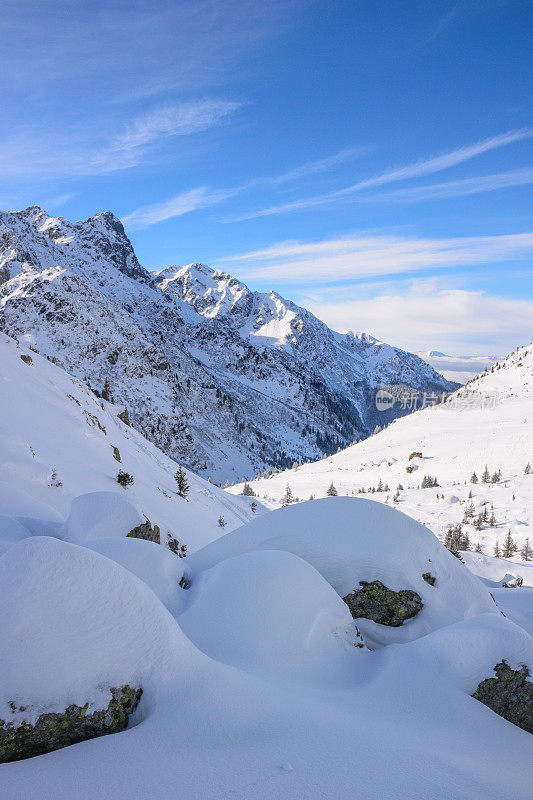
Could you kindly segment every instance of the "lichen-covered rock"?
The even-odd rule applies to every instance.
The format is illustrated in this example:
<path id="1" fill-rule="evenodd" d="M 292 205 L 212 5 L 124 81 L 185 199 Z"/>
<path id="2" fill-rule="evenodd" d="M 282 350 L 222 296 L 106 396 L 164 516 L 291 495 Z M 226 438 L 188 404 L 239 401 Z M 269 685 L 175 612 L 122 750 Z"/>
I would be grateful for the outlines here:
<path id="1" fill-rule="evenodd" d="M 533 734 L 533 683 L 528 680 L 530 670 L 524 665 L 518 670 L 514 670 L 503 660 L 493 668 L 497 677 L 484 679 L 479 685 L 474 693 L 473 697 L 486 705 L 493 711 L 514 724 Z"/>
<path id="2" fill-rule="evenodd" d="M 422 574 L 422 579 L 432 586 L 435 586 L 436 580 L 437 579 L 428 572 Z"/>
<path id="3" fill-rule="evenodd" d="M 393 627 L 400 627 L 405 620 L 415 617 L 423 607 L 422 599 L 415 591 L 403 589 L 396 592 L 387 588 L 379 579 L 372 582 L 359 581 L 361 588 L 347 595 L 343 599 L 347 604 L 354 619 L 362 617 L 369 619 L 377 623 Z"/>
<path id="4" fill-rule="evenodd" d="M 146 519 L 147 520 L 127 533 L 127 537 L 144 539 L 150 541 L 160 544 L 160 529 L 158 525 L 152 526 L 150 520 Z"/>
<path id="5" fill-rule="evenodd" d="M 128 725 L 130 715 L 135 711 L 143 691 L 126 685 L 120 688 L 110 688 L 112 699 L 106 708 L 88 713 L 88 702 L 83 706 L 71 705 L 62 713 L 42 713 L 34 725 L 27 723 L 24 719 L 15 725 L 12 721 L 0 720 L 0 763 L 14 761 L 28 758 L 66 747 L 75 743 L 124 730 Z M 13 713 L 26 711 L 28 709 L 10 703 Z"/>

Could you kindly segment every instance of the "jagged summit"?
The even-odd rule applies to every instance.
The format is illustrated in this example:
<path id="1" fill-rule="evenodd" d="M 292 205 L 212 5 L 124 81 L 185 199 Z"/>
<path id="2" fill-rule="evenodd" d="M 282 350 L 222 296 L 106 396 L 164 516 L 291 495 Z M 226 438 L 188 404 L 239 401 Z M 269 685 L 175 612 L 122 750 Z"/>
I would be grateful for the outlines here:
<path id="1" fill-rule="evenodd" d="M 275 292 L 254 292 L 232 275 L 199 262 L 183 266 L 174 265 L 154 274 L 140 265 L 121 222 L 110 210 L 74 223 L 33 206 L 22 211 L 0 213 L 0 329 L 22 339 L 98 390 L 108 377 L 115 400 L 128 406 L 131 422 L 173 458 L 216 480 L 238 479 L 263 469 L 321 456 L 370 433 L 380 419 L 373 400 L 379 384 L 402 384 L 425 391 L 444 391 L 453 387 L 418 357 L 363 335 L 345 336 L 332 331 L 313 315 Z"/>

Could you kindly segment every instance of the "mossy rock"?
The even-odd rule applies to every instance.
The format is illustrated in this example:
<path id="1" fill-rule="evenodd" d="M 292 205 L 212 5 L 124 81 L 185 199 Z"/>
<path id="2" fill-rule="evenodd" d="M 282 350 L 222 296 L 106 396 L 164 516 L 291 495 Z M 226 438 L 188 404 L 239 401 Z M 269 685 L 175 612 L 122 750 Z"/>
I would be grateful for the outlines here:
<path id="1" fill-rule="evenodd" d="M 106 708 L 88 714 L 88 702 L 84 706 L 70 705 L 63 713 L 42 713 L 33 726 L 24 720 L 15 726 L 12 721 L 0 720 L 0 763 L 14 761 L 29 758 L 66 747 L 75 743 L 124 730 L 128 725 L 130 715 L 135 711 L 143 691 L 126 685 L 120 688 L 111 688 L 112 699 Z M 17 707 L 11 702 L 12 711 L 24 712 L 27 708 Z"/>
<path id="2" fill-rule="evenodd" d="M 352 617 L 356 619 L 363 617 L 371 620 L 377 623 L 393 627 L 399 627 L 408 619 L 415 617 L 423 607 L 422 599 L 415 591 L 403 589 L 396 592 L 387 588 L 379 579 L 372 582 L 359 581 L 361 588 L 352 592 L 343 598 L 350 610 Z"/>
<path id="3" fill-rule="evenodd" d="M 158 525 L 151 526 L 150 520 L 146 519 L 145 523 L 138 526 L 127 533 L 127 537 L 144 539 L 150 541 L 160 544 L 160 529 Z"/>
<path id="4" fill-rule="evenodd" d="M 435 586 L 436 580 L 437 579 L 428 572 L 422 574 L 422 579 L 432 586 Z"/>
<path id="5" fill-rule="evenodd" d="M 527 680 L 530 674 L 528 668 L 524 665 L 518 670 L 514 670 L 503 660 L 493 668 L 497 677 L 484 679 L 479 685 L 472 696 L 487 706 L 496 713 L 529 733 L 533 733 L 533 683 Z"/>

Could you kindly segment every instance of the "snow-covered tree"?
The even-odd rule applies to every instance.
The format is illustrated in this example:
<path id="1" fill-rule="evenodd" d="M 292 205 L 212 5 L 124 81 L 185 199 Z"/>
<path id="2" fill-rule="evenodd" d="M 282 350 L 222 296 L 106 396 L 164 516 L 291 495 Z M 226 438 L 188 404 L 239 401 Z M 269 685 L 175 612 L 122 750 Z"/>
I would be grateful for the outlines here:
<path id="1" fill-rule="evenodd" d="M 502 550 L 502 558 L 509 558 L 513 556 L 517 549 L 516 545 L 511 536 L 511 532 L 509 528 Z"/>
<path id="2" fill-rule="evenodd" d="M 470 482 L 473 484 L 477 484 L 479 479 L 478 478 L 475 472 L 476 471 L 474 471 L 470 479 Z"/>
<path id="3" fill-rule="evenodd" d="M 332 496 L 338 496 L 338 492 L 333 483 L 332 481 L 327 491 L 327 495 L 331 497 Z M 380 489 L 377 490 L 381 491 Z"/>
<path id="4" fill-rule="evenodd" d="M 282 504 L 284 505 L 288 505 L 293 502 L 293 494 L 290 486 L 287 482 L 285 493 L 281 500 Z"/>
<path id="5" fill-rule="evenodd" d="M 529 543 L 529 536 L 526 540 L 524 545 L 520 553 L 521 559 L 525 561 L 531 561 L 533 558 L 533 551 Z"/>
<path id="6" fill-rule="evenodd" d="M 184 499 L 186 499 L 189 491 L 189 486 L 185 472 L 180 465 L 174 476 L 176 481 L 177 487 L 177 494 Z"/>
<path id="7" fill-rule="evenodd" d="M 482 478 L 483 483 L 489 483 L 490 481 L 490 474 L 488 468 L 488 466 L 486 465 L 483 473 Z"/>
<path id="8" fill-rule="evenodd" d="M 533 470 L 530 463 L 528 462 L 525 468 L 524 473 L 525 474 L 531 474 Z"/>
<path id="9" fill-rule="evenodd" d="M 494 548 L 494 556 L 498 558 L 502 557 L 501 556 L 501 552 L 500 550 L 498 541 L 496 541 Z"/>
<path id="10" fill-rule="evenodd" d="M 255 496 L 255 493 L 253 489 L 249 483 L 245 481 L 242 492 L 241 494 L 245 496 Z"/>

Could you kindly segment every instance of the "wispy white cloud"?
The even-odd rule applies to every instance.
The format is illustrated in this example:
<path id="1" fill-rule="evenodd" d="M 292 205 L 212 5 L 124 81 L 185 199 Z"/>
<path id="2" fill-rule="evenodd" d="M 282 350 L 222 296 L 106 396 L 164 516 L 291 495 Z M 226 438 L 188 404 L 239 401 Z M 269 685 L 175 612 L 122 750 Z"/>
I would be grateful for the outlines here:
<path id="1" fill-rule="evenodd" d="M 436 184 L 392 190 L 364 196 L 365 202 L 395 202 L 406 203 L 468 195 L 533 183 L 533 168 L 524 168 L 500 173 L 444 182 Z"/>
<path id="2" fill-rule="evenodd" d="M 235 191 L 213 191 L 206 187 L 197 187 L 174 196 L 162 202 L 144 206 L 137 209 L 122 218 L 123 224 L 130 230 L 140 229 L 171 218 L 181 216 L 195 210 L 216 204 L 228 198 Z"/>
<path id="3" fill-rule="evenodd" d="M 130 227 L 143 227 L 211 205 L 215 205 L 261 184 L 275 184 L 282 183 L 332 168 L 337 165 L 345 162 L 356 157 L 368 148 L 361 147 L 342 151 L 326 158 L 306 163 L 289 172 L 273 177 L 259 178 L 247 183 L 225 190 L 212 190 L 207 187 L 199 187 L 179 194 L 165 201 L 138 209 L 123 217 L 123 222 Z M 156 137 L 165 123 L 150 125 L 139 125 L 139 136 L 135 133 L 130 137 L 133 143 L 131 149 L 127 143 L 124 149 L 127 158 L 131 151 L 150 140 L 153 129 L 157 129 Z M 168 134 L 164 133 L 161 135 L 172 135 L 177 132 L 173 130 Z M 144 133 L 147 126 L 149 133 Z M 191 132 L 187 130 L 182 132 Z"/>
<path id="4" fill-rule="evenodd" d="M 272 178 L 265 179 L 265 183 L 280 184 L 292 181 L 313 174 L 326 171 L 344 163 L 350 162 L 368 152 L 369 146 L 361 146 L 352 148 L 345 149 L 333 155 L 316 160 L 308 162 L 287 172 Z"/>
<path id="5" fill-rule="evenodd" d="M 165 138 L 192 134 L 204 131 L 219 124 L 243 104 L 239 102 L 218 99 L 205 99 L 198 101 L 159 108 L 138 117 L 100 153 L 92 160 L 96 167 L 106 171 L 135 165 L 142 159 L 147 147 Z"/>
<path id="6" fill-rule="evenodd" d="M 476 143 L 458 148 L 454 150 L 395 169 L 361 181 L 339 190 L 272 206 L 264 209 L 240 215 L 228 221 L 241 221 L 249 219 L 311 208 L 344 200 L 361 191 L 371 188 L 409 179 L 417 178 L 442 171 L 467 161 L 491 150 L 531 137 L 533 133 L 533 129 L 520 129 L 482 140 Z"/>
<path id="7" fill-rule="evenodd" d="M 308 304 L 309 309 L 332 328 L 344 332 L 351 330 L 364 330 L 383 340 L 412 351 L 434 349 L 459 354 L 478 355 L 512 351 L 517 345 L 530 343 L 532 335 L 533 300 L 512 299 L 477 291 L 458 289 L 438 289 L 416 280 L 406 291 L 385 292 L 370 298 L 333 302 L 316 300 Z"/>
<path id="8" fill-rule="evenodd" d="M 252 251 L 221 260 L 227 268 L 237 270 L 240 276 L 246 279 L 269 280 L 276 283 L 306 282 L 312 284 L 343 280 L 421 271 L 430 269 L 517 260 L 533 250 L 533 231 L 519 234 L 439 239 L 411 238 L 391 235 L 363 234 L 315 242 L 282 242 L 265 249 Z"/>

